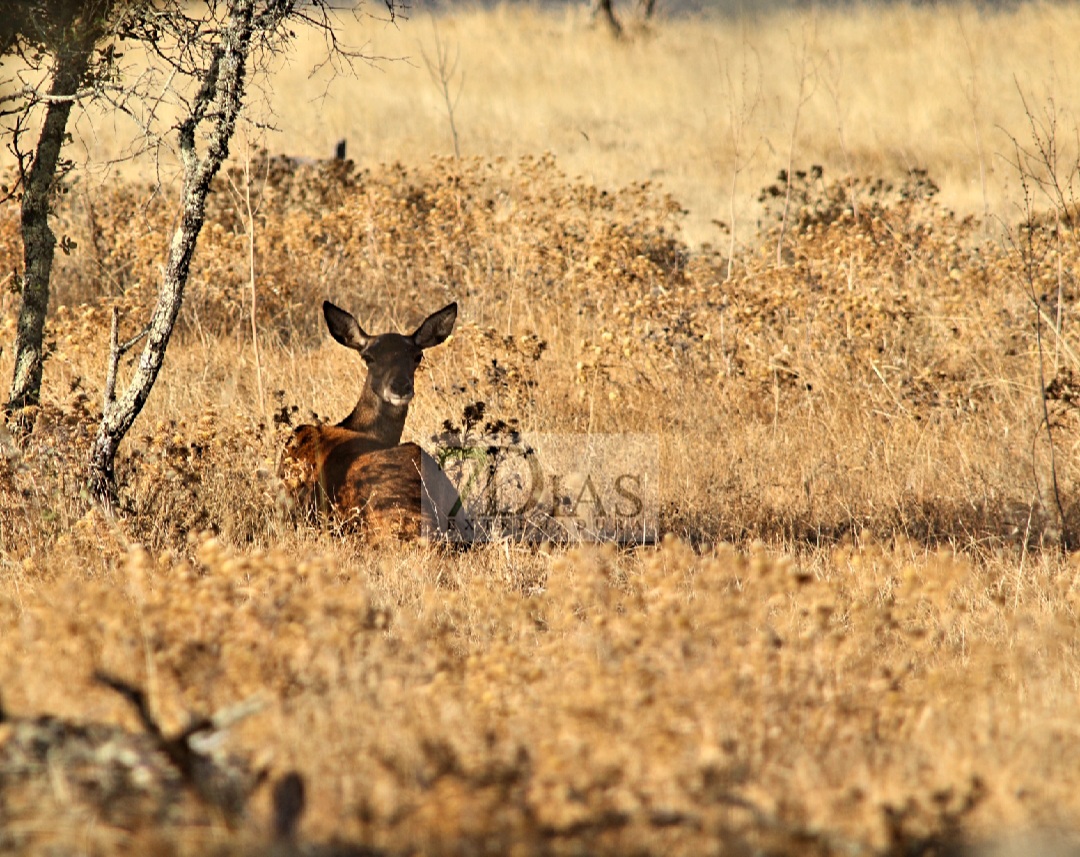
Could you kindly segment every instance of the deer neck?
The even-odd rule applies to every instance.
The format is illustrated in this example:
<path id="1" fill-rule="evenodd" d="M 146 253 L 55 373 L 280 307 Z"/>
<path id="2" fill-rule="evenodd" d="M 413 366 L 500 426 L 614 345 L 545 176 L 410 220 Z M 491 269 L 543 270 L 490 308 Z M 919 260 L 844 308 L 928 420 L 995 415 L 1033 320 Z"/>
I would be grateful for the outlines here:
<path id="1" fill-rule="evenodd" d="M 340 427 L 356 432 L 378 443 L 380 447 L 393 447 L 400 443 L 409 405 L 392 405 L 380 398 L 369 385 L 365 386 L 357 404 L 349 416 L 339 423 Z"/>

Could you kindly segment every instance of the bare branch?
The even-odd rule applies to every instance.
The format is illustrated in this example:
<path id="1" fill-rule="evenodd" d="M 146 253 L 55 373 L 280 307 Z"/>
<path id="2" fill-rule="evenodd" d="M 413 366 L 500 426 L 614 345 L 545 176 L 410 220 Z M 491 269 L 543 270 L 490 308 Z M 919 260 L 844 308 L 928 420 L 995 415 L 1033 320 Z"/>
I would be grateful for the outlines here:
<path id="1" fill-rule="evenodd" d="M 41 93 L 36 88 L 26 84 L 24 87 L 12 93 L 0 97 L 0 103 L 20 99 L 24 99 L 34 103 L 76 103 L 97 95 L 100 90 L 96 88 L 85 88 L 70 94 L 63 94 Z"/>
<path id="2" fill-rule="evenodd" d="M 148 327 L 127 342 L 120 344 L 118 338 L 119 316 L 119 310 L 114 306 L 111 316 L 110 345 L 110 353 L 104 391 L 103 413 L 108 411 L 115 402 L 115 386 L 119 360 L 150 332 Z"/>

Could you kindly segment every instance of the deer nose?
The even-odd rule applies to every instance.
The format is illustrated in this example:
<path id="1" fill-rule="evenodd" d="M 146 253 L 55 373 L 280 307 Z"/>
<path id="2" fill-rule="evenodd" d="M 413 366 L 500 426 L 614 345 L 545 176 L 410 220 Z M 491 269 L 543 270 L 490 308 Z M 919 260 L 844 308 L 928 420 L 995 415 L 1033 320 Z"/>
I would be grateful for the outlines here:
<path id="1" fill-rule="evenodd" d="M 396 379 L 387 385 L 385 397 L 388 403 L 398 406 L 408 404 L 414 396 L 414 388 L 411 379 Z"/>

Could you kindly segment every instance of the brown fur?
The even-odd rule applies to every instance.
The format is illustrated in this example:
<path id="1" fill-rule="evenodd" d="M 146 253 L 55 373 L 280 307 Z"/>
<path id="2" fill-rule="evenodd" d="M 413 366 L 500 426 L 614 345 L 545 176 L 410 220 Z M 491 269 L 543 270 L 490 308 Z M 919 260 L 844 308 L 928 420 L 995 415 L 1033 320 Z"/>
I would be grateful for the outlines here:
<path id="1" fill-rule="evenodd" d="M 309 515 L 327 514 L 333 510 L 353 525 L 357 525 L 364 531 L 390 533 L 400 538 L 417 538 L 421 532 L 422 464 L 420 447 L 412 442 L 383 448 L 367 437 L 337 426 L 303 425 L 295 431 L 285 450 L 286 466 L 295 469 L 295 495 L 302 509 Z"/>

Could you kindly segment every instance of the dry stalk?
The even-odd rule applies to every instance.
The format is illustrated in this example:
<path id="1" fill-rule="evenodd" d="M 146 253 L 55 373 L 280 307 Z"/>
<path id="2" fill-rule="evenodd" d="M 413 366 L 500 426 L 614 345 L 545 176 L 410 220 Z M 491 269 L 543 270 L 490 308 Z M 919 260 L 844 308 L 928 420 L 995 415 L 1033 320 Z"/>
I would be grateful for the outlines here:
<path id="1" fill-rule="evenodd" d="M 230 174 L 228 178 L 234 196 L 238 201 L 238 212 L 245 225 L 248 255 L 248 286 L 250 297 L 250 325 L 256 373 L 257 387 L 260 413 L 265 417 L 266 411 L 262 364 L 259 345 L 257 321 L 257 303 L 255 245 L 255 222 L 263 201 L 261 193 L 258 201 L 253 206 L 251 192 L 252 179 L 251 170 L 251 150 L 250 139 L 246 137 L 243 164 L 244 185 L 239 189 Z M 263 186 L 265 186 L 267 175 L 269 171 L 269 160 L 264 160 Z"/>
<path id="2" fill-rule="evenodd" d="M 983 202 L 983 217 L 989 223 L 989 212 L 990 208 L 985 159 L 980 128 L 980 100 L 979 96 L 976 55 L 961 17 L 961 12 L 957 11 L 957 23 L 960 34 L 967 52 L 970 71 L 968 82 L 964 89 L 964 94 L 970 110 L 973 134 L 979 170 L 980 186 Z"/>
<path id="3" fill-rule="evenodd" d="M 1037 118 L 1017 84 L 1029 124 L 1032 148 L 1027 150 L 1013 135 L 1014 160 L 1011 164 L 1018 174 L 1023 194 L 1024 218 L 1017 237 L 1006 239 L 1022 261 L 1021 285 L 1035 312 L 1035 335 L 1037 355 L 1037 376 L 1041 414 L 1040 428 L 1045 430 L 1048 447 L 1051 492 L 1059 527 L 1061 549 L 1068 550 L 1074 541 L 1073 534 L 1069 532 L 1059 485 L 1056 444 L 1049 408 L 1044 362 L 1046 358 L 1043 329 L 1044 317 L 1038 286 L 1040 272 L 1050 250 L 1059 248 L 1065 225 L 1072 226 L 1073 216 L 1069 205 L 1077 168 L 1062 182 L 1057 137 L 1057 118 L 1053 101 L 1048 103 L 1045 120 Z M 1044 228 L 1035 210 L 1036 188 L 1053 206 L 1054 226 L 1046 250 L 1036 247 L 1036 237 Z M 1061 253 L 1056 252 L 1057 310 L 1051 328 L 1060 334 L 1063 308 Z M 1035 439 L 1033 437 L 1031 459 L 1032 475 L 1038 490 L 1038 474 L 1035 459 Z M 1054 360 L 1055 372 L 1060 350 L 1055 348 Z"/>
<path id="4" fill-rule="evenodd" d="M 451 84 L 457 71 L 460 54 L 459 48 L 455 48 L 451 60 L 449 48 L 442 42 L 436 21 L 432 17 L 432 25 L 435 53 L 432 58 L 421 45 L 421 54 L 432 81 L 439 90 L 444 102 L 456 159 L 460 160 L 461 156 L 459 138 L 455 117 L 456 108 L 464 86 L 464 72 L 460 73 L 456 95 L 451 97 Z"/>
<path id="5" fill-rule="evenodd" d="M 812 18 L 803 28 L 802 39 L 795 58 L 795 68 L 798 80 L 796 102 L 788 148 L 787 166 L 785 172 L 785 192 L 784 203 L 776 247 L 776 266 L 781 267 L 783 263 L 783 246 L 789 219 L 795 151 L 802 112 L 816 90 L 818 79 L 818 68 L 810 54 L 815 30 L 815 22 Z"/>
<path id="6" fill-rule="evenodd" d="M 726 65 L 723 70 L 728 92 L 727 99 L 731 149 L 733 160 L 728 195 L 729 217 L 729 241 L 726 279 L 730 280 L 733 274 L 737 242 L 737 219 L 736 208 L 738 181 L 740 174 L 754 159 L 761 144 L 760 139 L 744 161 L 745 145 L 745 134 L 762 100 L 762 67 L 760 55 L 754 47 L 744 40 L 744 53 L 738 88 L 732 80 L 730 70 Z M 756 61 L 756 70 L 752 85 L 747 60 L 747 52 L 752 52 Z M 720 65 L 719 47 L 714 44 L 717 54 L 717 61 Z"/>

